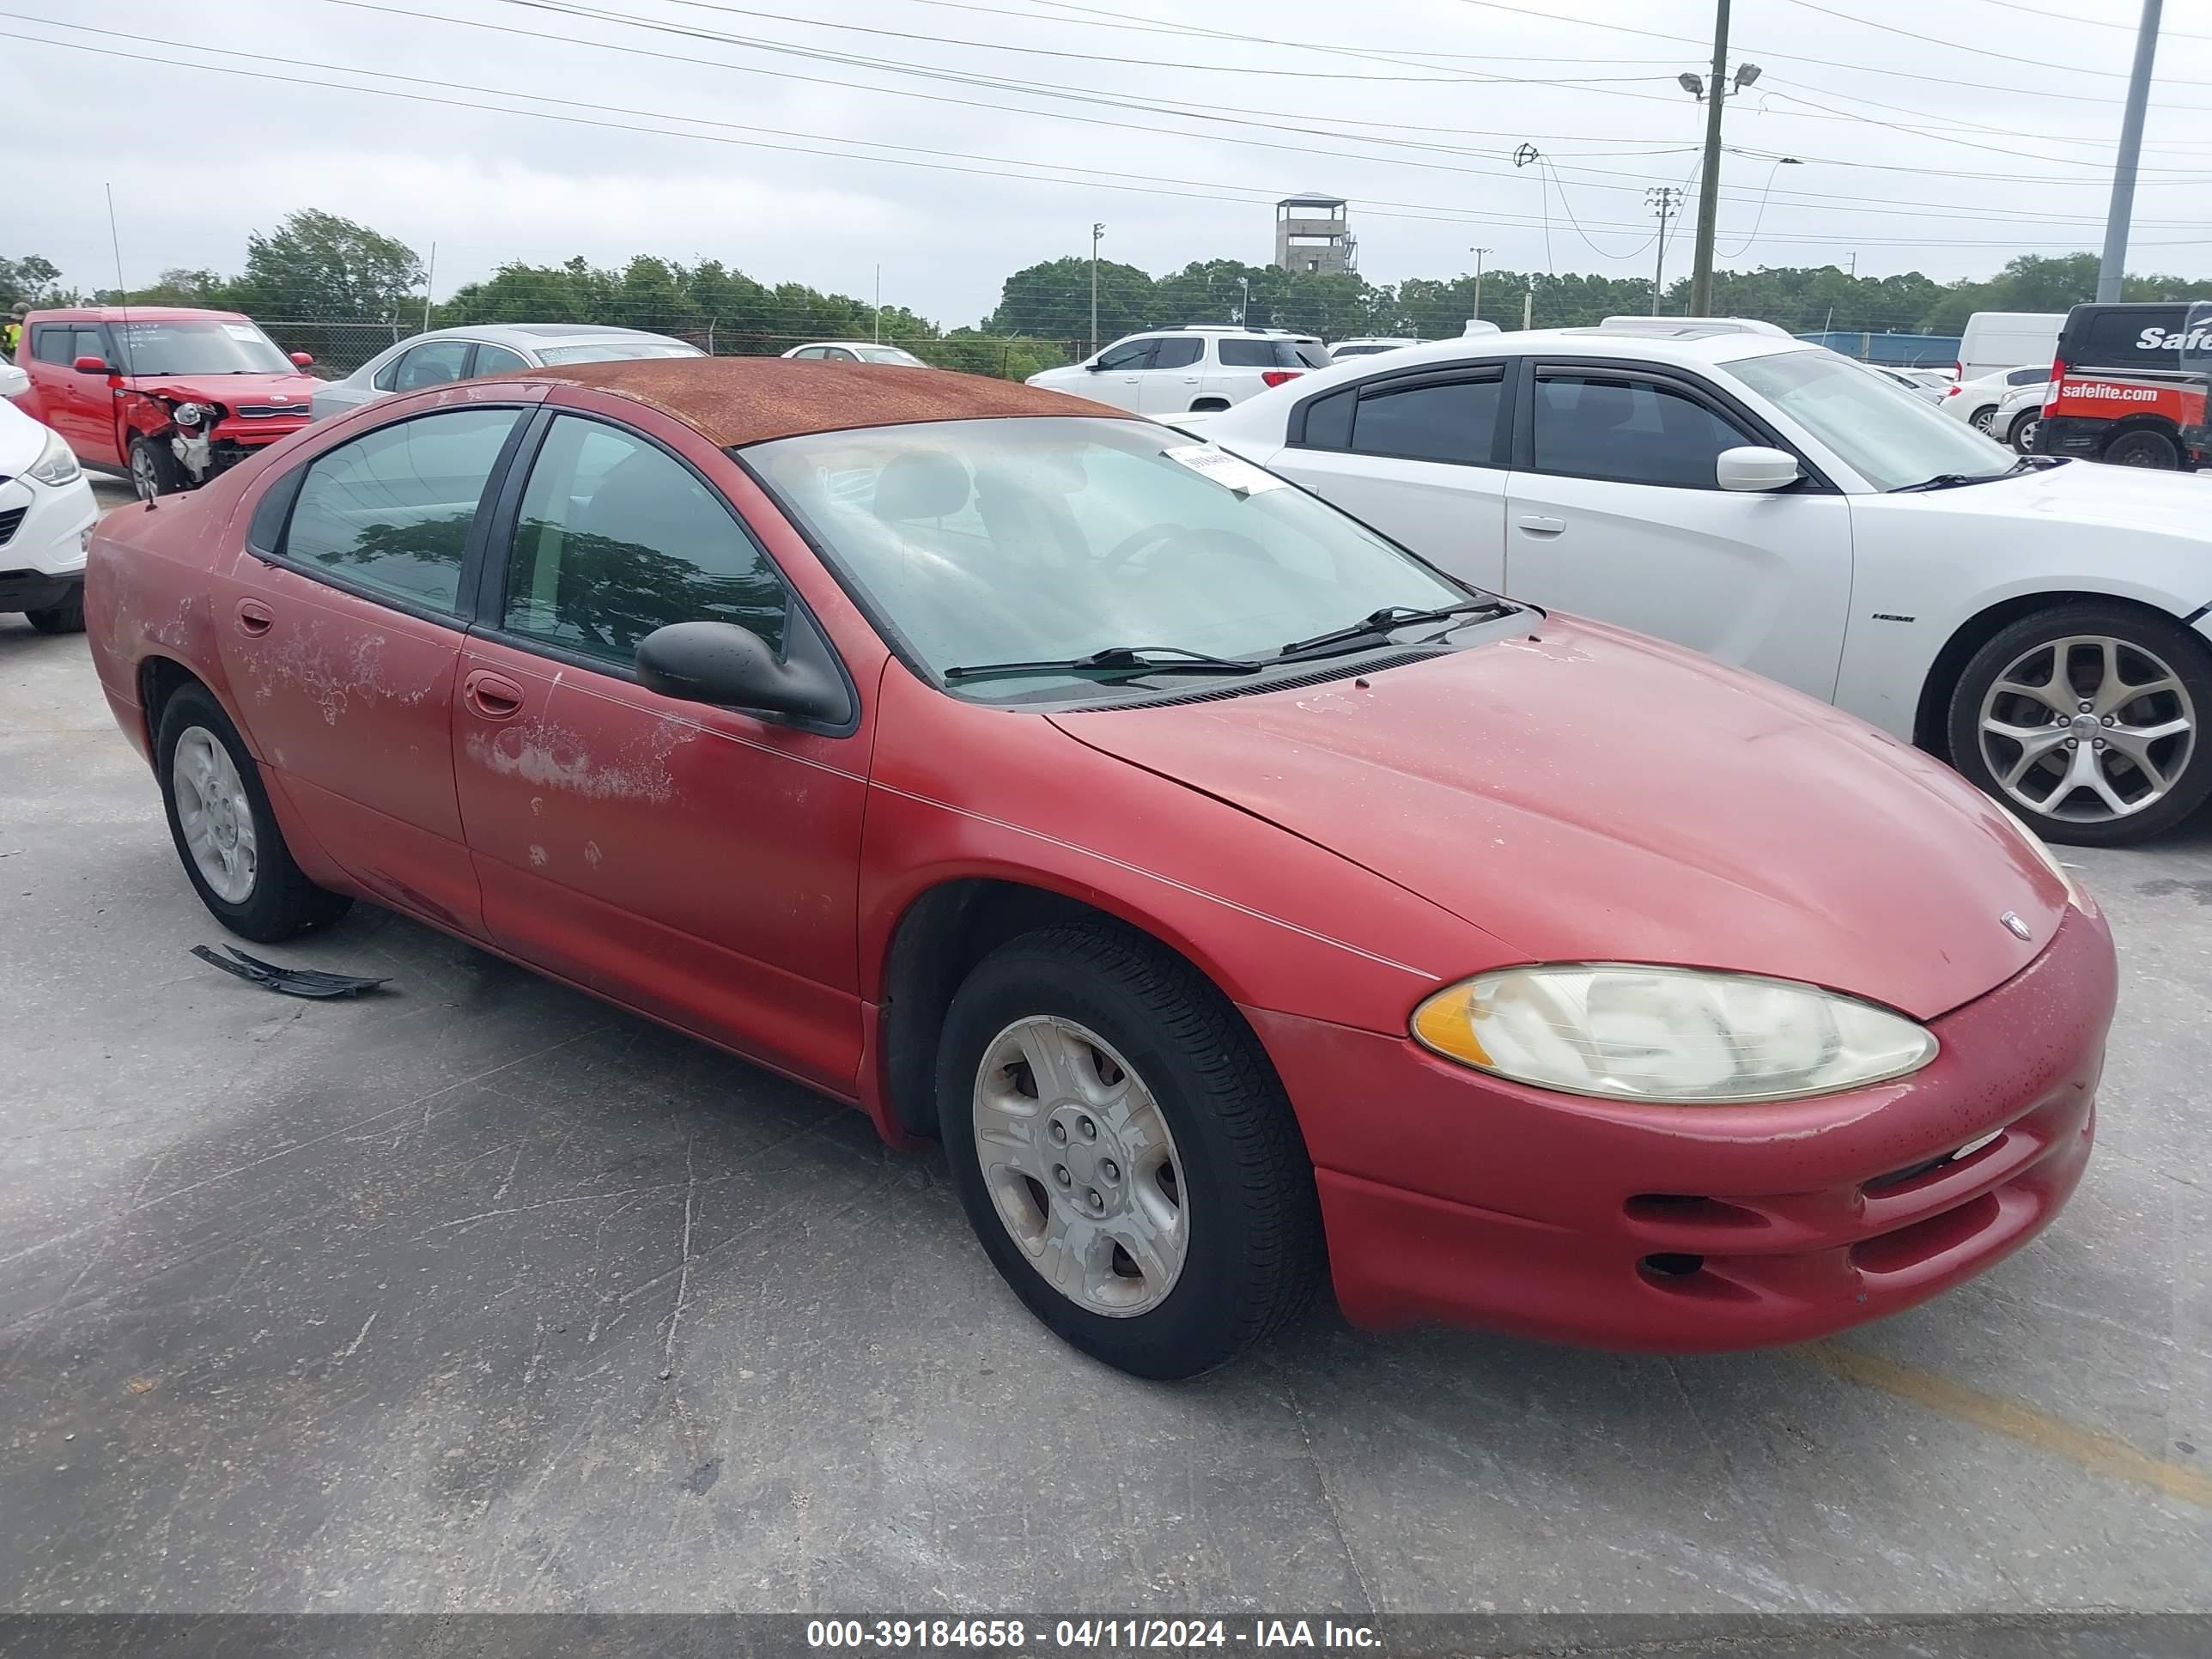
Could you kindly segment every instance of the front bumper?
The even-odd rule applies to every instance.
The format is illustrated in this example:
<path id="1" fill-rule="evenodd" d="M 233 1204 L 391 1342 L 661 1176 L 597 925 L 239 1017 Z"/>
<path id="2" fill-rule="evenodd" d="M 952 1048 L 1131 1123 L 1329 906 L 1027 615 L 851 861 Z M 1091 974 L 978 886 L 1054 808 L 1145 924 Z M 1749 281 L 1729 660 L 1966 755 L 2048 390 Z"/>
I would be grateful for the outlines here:
<path id="1" fill-rule="evenodd" d="M 1808 1340 L 1909 1307 L 1991 1266 L 2045 1225 L 2076 1186 L 2092 1146 L 2094 1102 L 2117 985 L 2110 934 L 2100 915 L 2071 910 L 2045 952 L 2006 984 L 1933 1023 L 1942 1052 L 1911 1079 L 1812 1101 L 1730 1108 L 1644 1108 L 1579 1099 L 1508 1083 L 1451 1065 L 1401 1039 L 1261 1011 L 1246 1011 L 1285 1081 L 1316 1169 L 1335 1291 L 1348 1318 L 1375 1328 L 1432 1321 L 1610 1348 L 1682 1352 L 1740 1348 Z"/>
<path id="2" fill-rule="evenodd" d="M 86 534 L 100 513 L 88 483 L 82 476 L 70 483 L 54 488 L 20 477 L 0 484 L 0 612 L 44 610 L 64 603 L 82 582 Z"/>

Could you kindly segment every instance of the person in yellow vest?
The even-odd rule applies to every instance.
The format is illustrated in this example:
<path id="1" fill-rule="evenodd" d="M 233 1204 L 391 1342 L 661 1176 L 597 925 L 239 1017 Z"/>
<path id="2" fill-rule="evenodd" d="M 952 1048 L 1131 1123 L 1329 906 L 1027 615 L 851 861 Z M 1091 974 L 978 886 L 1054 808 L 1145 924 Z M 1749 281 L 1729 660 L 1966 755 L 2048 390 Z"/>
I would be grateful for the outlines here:
<path id="1" fill-rule="evenodd" d="M 12 309 L 4 325 L 0 326 L 0 349 L 12 363 L 16 356 L 23 332 L 23 319 L 28 310 L 27 303 L 18 302 Z"/>

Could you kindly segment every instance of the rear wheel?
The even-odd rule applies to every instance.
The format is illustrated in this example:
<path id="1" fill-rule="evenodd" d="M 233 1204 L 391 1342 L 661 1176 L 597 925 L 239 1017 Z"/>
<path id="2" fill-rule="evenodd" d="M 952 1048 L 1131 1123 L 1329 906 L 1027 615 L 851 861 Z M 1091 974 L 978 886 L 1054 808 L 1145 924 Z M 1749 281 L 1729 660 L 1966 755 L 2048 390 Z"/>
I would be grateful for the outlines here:
<path id="1" fill-rule="evenodd" d="M 25 612 L 26 619 L 34 629 L 45 634 L 58 635 L 83 631 L 86 627 L 82 587 L 81 583 L 72 588 L 68 597 L 57 605 Z"/>
<path id="2" fill-rule="evenodd" d="M 1953 694 L 1948 725 L 1951 762 L 1962 774 L 2021 816 L 2047 841 L 2090 845 L 2122 843 L 2153 836 L 2182 821 L 2212 794 L 2212 750 L 2203 725 L 2212 711 L 2212 655 L 2193 633 L 2169 617 L 2120 605 L 2088 603 L 2063 605 L 2026 617 L 2000 632 L 1971 659 Z"/>
<path id="3" fill-rule="evenodd" d="M 2106 464 L 2162 470 L 2176 470 L 2180 465 L 2181 453 L 2179 446 L 2166 434 L 2150 428 L 2137 428 L 2119 434 L 2106 444 L 2100 458 Z"/>
<path id="4" fill-rule="evenodd" d="M 140 501 L 150 501 L 165 495 L 178 493 L 186 487 L 182 468 L 166 442 L 143 434 L 132 440 L 130 453 L 131 476 L 134 490 Z"/>
<path id="5" fill-rule="evenodd" d="M 2034 445 L 2040 422 L 2040 410 L 2030 410 L 2018 416 L 2012 424 L 2007 441 L 2016 452 L 2024 455 L 2034 453 Z"/>
<path id="6" fill-rule="evenodd" d="M 1159 1380 L 1188 1377 L 1229 1361 L 1305 1307 L 1320 1280 L 1324 1253 L 1313 1174 L 1292 1110 L 1262 1050 L 1222 995 L 1180 959 L 1129 929 L 1105 922 L 1054 926 L 1016 939 L 981 962 L 953 998 L 940 1043 L 938 1083 L 940 1129 L 954 1182 L 985 1252 L 1032 1313 L 1066 1341 L 1124 1371 Z"/>
<path id="7" fill-rule="evenodd" d="M 195 683 L 175 692 L 163 709 L 155 750 L 168 827 L 185 872 L 210 912 L 229 931 L 258 942 L 277 942 L 339 918 L 350 907 L 351 899 L 316 887 L 302 874 L 289 853 L 254 763 L 231 721 L 210 693 Z"/>
<path id="8" fill-rule="evenodd" d="M 1975 410 L 1970 417 L 1969 423 L 1976 429 L 1986 433 L 1990 432 L 1997 410 L 1994 404 Z"/>

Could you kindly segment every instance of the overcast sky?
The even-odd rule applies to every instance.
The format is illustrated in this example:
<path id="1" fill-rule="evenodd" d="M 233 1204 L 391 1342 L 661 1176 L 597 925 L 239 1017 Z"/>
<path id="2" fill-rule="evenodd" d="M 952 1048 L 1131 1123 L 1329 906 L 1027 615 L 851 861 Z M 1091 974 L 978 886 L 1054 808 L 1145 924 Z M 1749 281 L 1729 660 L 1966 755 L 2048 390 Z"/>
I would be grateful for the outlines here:
<path id="1" fill-rule="evenodd" d="M 716 258 L 763 281 L 794 280 L 867 298 L 880 261 L 884 298 L 951 325 L 976 320 L 1017 267 L 1088 250 L 1091 222 L 1105 222 L 1104 252 L 1158 274 L 1202 257 L 1269 258 L 1274 197 L 1316 189 L 1350 198 L 1363 270 L 1376 282 L 1466 271 L 1480 243 L 1492 265 L 1642 276 L 1652 267 L 1649 186 L 1692 184 L 1704 114 L 1674 76 L 1709 70 L 1711 7 L 1696 0 L 1288 0 L 1206 7 L 1160 0 L 258 0 L 161 8 L 116 0 L 0 0 L 0 154 L 10 158 L 0 255 L 45 254 L 79 287 L 114 282 L 101 184 L 113 183 L 125 278 L 138 286 L 167 265 L 238 270 L 247 234 L 310 206 L 362 221 L 435 255 L 439 295 L 510 259 Z M 1856 262 L 1860 273 L 1984 274 L 2014 253 L 2098 247 L 2133 39 L 2131 0 L 1736 0 L 1730 62 L 1759 64 L 1758 83 L 1727 106 L 1720 246 L 1726 267 Z M 2212 7 L 2169 0 L 2130 267 L 2199 274 L 2212 270 Z M 1668 248 L 1670 275 L 1687 270 L 1687 236 Z M 567 121 L 459 106 L 557 112 Z M 1546 159 L 1516 167 L 1523 143 Z"/>

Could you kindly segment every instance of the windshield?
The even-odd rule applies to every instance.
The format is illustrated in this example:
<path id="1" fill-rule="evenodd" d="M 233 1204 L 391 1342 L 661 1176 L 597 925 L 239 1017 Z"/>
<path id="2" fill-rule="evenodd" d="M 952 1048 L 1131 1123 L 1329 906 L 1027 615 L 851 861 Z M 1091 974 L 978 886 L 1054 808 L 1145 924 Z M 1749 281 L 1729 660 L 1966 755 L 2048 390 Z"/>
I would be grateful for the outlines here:
<path id="1" fill-rule="evenodd" d="M 912 354 L 896 347 L 864 345 L 853 348 L 861 360 L 866 362 L 919 367 L 927 367 L 923 361 Z"/>
<path id="2" fill-rule="evenodd" d="M 536 348 L 536 354 L 544 365 L 696 356 L 706 355 L 697 348 L 678 342 L 638 342 L 609 341 L 567 346 Z"/>
<path id="3" fill-rule="evenodd" d="M 1146 422 L 1058 416 L 952 422 L 810 434 L 749 447 L 741 455 L 929 669 L 1071 659 L 1122 646 L 1239 658 L 1268 657 L 1291 641 L 1353 623 L 1385 606 L 1425 610 L 1465 603 L 1468 592 L 1323 502 L 1223 452 Z M 1093 677 L 1042 672 L 953 686 L 960 696 L 998 702 L 1127 695 Z"/>
<path id="4" fill-rule="evenodd" d="M 111 326 L 127 374 L 147 376 L 253 374 L 296 374 L 300 372 L 280 349 L 250 321 L 211 319 L 160 320 L 120 322 Z"/>
<path id="5" fill-rule="evenodd" d="M 1885 491 L 1948 475 L 1990 478 L 2010 471 L 2017 458 L 2002 445 L 1848 359 L 1823 348 L 1737 360 L 1726 365 L 1729 373 L 1768 399 L 1863 477 L 1874 488 Z"/>

